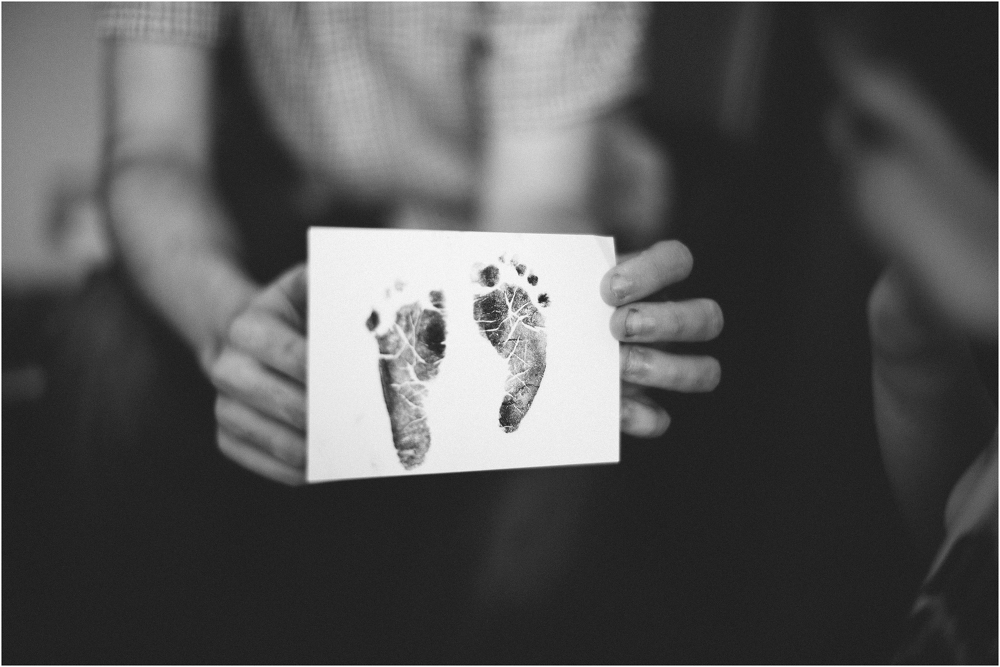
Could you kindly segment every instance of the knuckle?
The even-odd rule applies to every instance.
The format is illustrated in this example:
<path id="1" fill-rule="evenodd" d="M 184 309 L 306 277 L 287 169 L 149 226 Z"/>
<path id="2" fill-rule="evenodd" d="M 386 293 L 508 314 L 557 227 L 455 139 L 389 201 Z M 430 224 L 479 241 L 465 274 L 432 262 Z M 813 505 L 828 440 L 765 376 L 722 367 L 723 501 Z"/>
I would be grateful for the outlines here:
<path id="1" fill-rule="evenodd" d="M 208 372 L 209 378 L 212 384 L 218 389 L 222 389 L 228 386 L 230 373 L 229 366 L 229 359 L 227 354 L 224 350 L 212 363 Z"/>
<path id="2" fill-rule="evenodd" d="M 226 336 L 228 341 L 237 341 L 242 337 L 247 326 L 248 314 L 244 311 L 231 320 L 226 330 Z"/>
<path id="3" fill-rule="evenodd" d="M 210 369 L 209 376 L 212 383 L 218 392 L 228 394 L 238 394 L 240 385 L 245 384 L 245 368 L 242 367 L 240 358 L 230 350 L 224 350 Z"/>
<path id="4" fill-rule="evenodd" d="M 245 350 L 255 350 L 266 338 L 266 328 L 259 314 L 248 310 L 236 318 L 230 325 L 228 334 L 230 343 Z"/>
<path id="5" fill-rule="evenodd" d="M 295 438 L 283 433 L 268 433 L 263 439 L 262 445 L 276 458 L 293 467 L 300 467 L 304 462 L 304 455 L 303 448 L 298 445 Z"/>
<path id="6" fill-rule="evenodd" d="M 622 340 L 629 337 L 629 332 L 626 324 L 630 310 L 625 307 L 619 307 L 613 312 L 611 319 L 611 331 L 613 336 L 618 340 Z"/>
<path id="7" fill-rule="evenodd" d="M 670 360 L 665 363 L 661 364 L 657 374 L 659 380 L 658 385 L 664 388 L 675 388 L 684 386 L 685 382 L 684 373 L 678 364 Z"/>
<path id="8" fill-rule="evenodd" d="M 281 356 L 291 362 L 296 359 L 299 346 L 298 345 L 298 340 L 294 337 L 287 337 L 279 346 Z"/>
<path id="9" fill-rule="evenodd" d="M 676 304 L 667 302 L 664 306 L 660 314 L 660 329 L 663 336 L 667 338 L 675 338 L 683 334 L 685 329 L 685 323 L 679 312 Z"/>
<path id="10" fill-rule="evenodd" d="M 280 345 L 279 352 L 285 368 L 297 374 L 303 373 L 305 365 L 305 347 L 303 339 L 298 336 L 290 335 Z"/>
<path id="11" fill-rule="evenodd" d="M 273 397 L 273 404 L 277 407 L 280 416 L 282 420 L 296 428 L 304 428 L 305 420 L 305 410 L 304 401 L 301 396 L 295 395 L 281 387 L 277 387 L 272 395 Z"/>

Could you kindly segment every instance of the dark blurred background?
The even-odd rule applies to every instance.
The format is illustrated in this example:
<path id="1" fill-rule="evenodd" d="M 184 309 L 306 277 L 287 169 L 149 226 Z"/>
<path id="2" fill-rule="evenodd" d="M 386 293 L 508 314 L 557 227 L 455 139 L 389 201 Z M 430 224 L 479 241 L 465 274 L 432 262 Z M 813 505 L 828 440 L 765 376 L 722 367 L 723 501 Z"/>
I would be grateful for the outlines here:
<path id="1" fill-rule="evenodd" d="M 293 492 L 247 481 L 244 495 L 180 517 L 147 508 L 95 529 L 76 499 L 71 453 L 51 364 L 65 318 L 88 274 L 109 262 L 110 253 L 92 195 L 100 142 L 100 54 L 89 4 L 3 4 L 3 661 L 7 663 L 120 662 L 252 662 L 875 663 L 888 660 L 923 570 L 908 542 L 880 465 L 872 416 L 865 302 L 880 265 L 848 221 L 821 138 L 821 113 L 829 90 L 815 44 L 811 7 L 793 4 L 656 4 L 651 26 L 649 95 L 636 103 L 646 126 L 670 153 L 676 178 L 672 218 L 664 233 L 687 242 L 696 257 L 695 272 L 677 294 L 714 297 L 726 312 L 725 332 L 706 348 L 723 362 L 723 383 L 713 395 L 662 396 L 674 420 L 659 442 L 623 441 L 621 465 L 593 469 L 558 575 L 540 598 L 496 604 L 466 595 L 495 518 L 488 496 L 517 473 L 476 473 L 386 486 L 386 503 L 408 502 L 434 485 L 439 496 L 462 488 L 464 511 L 427 520 L 433 529 L 411 538 L 433 544 L 417 562 L 404 551 L 380 551 L 381 531 L 358 496 L 326 485 Z M 226 132 L 259 134 L 259 154 L 219 152 L 233 203 L 245 216 L 266 215 L 280 209 L 288 166 L 268 143 L 235 69 L 223 63 L 233 80 Z M 337 560 L 322 552 L 335 540 L 337 549 L 364 552 L 365 572 L 336 572 Z M 295 503 L 310 504 L 316 524 L 296 530 Z M 342 503 L 329 525 L 315 519 L 330 503 Z M 559 489 L 560 471 L 530 473 Z M 411 602 L 397 608 L 393 592 L 409 586 Z M 366 581 L 384 582 L 366 597 Z"/>

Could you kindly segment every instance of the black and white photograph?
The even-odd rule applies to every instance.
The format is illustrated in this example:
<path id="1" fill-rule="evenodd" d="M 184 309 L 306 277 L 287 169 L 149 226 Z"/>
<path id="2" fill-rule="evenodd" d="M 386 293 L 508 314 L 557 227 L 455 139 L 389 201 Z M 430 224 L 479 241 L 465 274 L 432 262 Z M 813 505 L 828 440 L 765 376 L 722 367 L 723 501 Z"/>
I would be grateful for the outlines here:
<path id="1" fill-rule="evenodd" d="M 2 663 L 7 664 L 762 664 L 998 664 L 998 85 L 998 2 L 580 2 L 572 1 L 38 2 L 0 2 L 2 114 Z"/>

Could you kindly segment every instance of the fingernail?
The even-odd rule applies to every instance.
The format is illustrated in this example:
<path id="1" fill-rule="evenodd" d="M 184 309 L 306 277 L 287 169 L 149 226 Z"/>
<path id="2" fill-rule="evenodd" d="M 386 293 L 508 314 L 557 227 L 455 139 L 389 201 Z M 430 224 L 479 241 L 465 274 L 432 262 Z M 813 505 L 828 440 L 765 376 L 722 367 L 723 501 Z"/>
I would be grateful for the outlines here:
<path id="1" fill-rule="evenodd" d="M 646 326 L 646 321 L 638 309 L 630 308 L 626 316 L 624 324 L 625 333 L 628 338 L 643 333 Z"/>
<path id="2" fill-rule="evenodd" d="M 615 297 L 620 300 L 626 298 L 631 287 L 631 282 L 626 278 L 617 273 L 611 279 L 610 284 L 610 288 Z"/>

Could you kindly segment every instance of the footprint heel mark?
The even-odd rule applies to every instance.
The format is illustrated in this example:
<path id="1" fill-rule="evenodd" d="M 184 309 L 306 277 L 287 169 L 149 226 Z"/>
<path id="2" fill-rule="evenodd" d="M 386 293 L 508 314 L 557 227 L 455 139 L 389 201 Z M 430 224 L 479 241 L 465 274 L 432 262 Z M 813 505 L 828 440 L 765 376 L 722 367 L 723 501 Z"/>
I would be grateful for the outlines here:
<path id="1" fill-rule="evenodd" d="M 423 463 L 431 442 L 425 404 L 429 389 L 427 384 L 436 377 L 445 354 L 446 316 L 443 292 L 432 291 L 425 297 L 416 297 L 407 293 L 404 284 L 398 283 L 386 292 L 386 301 L 382 307 L 374 309 L 365 324 L 374 336 L 379 348 L 379 369 L 384 399 L 389 416 L 393 441 L 399 460 L 405 469 L 411 470 Z"/>
<path id="2" fill-rule="evenodd" d="M 472 280 L 483 289 L 474 296 L 473 313 L 481 334 L 507 362 L 508 376 L 505 382 L 505 395 L 499 410 L 499 424 L 507 434 L 516 431 L 527 413 L 539 389 L 546 367 L 546 342 L 545 319 L 540 309 L 549 306 L 549 295 L 537 291 L 538 277 L 515 259 L 501 256 L 496 263 L 474 266 Z"/>

